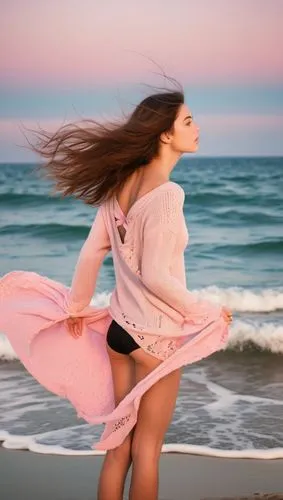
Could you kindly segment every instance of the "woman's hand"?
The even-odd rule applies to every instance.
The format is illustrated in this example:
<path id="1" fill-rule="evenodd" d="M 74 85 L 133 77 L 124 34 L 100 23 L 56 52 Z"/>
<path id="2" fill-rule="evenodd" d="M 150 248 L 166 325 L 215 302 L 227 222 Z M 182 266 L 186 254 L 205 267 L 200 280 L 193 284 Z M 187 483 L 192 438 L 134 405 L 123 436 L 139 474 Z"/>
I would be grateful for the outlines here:
<path id="1" fill-rule="evenodd" d="M 222 307 L 222 311 L 221 315 L 223 318 L 227 323 L 229 325 L 231 324 L 233 319 L 232 315 L 232 311 L 228 308 L 224 307 Z"/>
<path id="2" fill-rule="evenodd" d="M 82 326 L 83 318 L 79 317 L 70 317 L 66 319 L 67 326 L 71 335 L 75 338 L 79 338 L 82 334 Z"/>

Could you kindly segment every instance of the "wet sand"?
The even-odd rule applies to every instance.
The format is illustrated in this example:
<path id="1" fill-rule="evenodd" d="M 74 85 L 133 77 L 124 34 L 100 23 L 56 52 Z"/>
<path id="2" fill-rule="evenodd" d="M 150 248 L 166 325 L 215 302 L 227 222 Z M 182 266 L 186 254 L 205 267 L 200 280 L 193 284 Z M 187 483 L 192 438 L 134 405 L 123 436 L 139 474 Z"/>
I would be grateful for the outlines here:
<path id="1" fill-rule="evenodd" d="M 238 459 L 216 458 L 176 453 L 162 453 L 160 461 L 159 492 L 159 500 L 283 500 L 283 459 L 271 460 Z M 96 491 L 99 474 L 103 459 L 103 455 L 97 456 L 68 456 L 46 455 L 25 451 L 11 450 L 0 448 L 0 500 L 96 500 Z M 124 498 L 127 500 L 131 469 L 127 478 Z M 255 493 L 268 494 L 270 495 L 254 495 Z"/>

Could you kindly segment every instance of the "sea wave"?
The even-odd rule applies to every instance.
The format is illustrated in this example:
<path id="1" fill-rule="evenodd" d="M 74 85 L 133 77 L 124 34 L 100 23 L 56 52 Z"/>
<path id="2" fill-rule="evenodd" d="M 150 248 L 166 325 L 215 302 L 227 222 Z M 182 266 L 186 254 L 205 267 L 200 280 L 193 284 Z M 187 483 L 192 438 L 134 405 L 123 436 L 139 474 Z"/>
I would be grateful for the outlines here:
<path id="1" fill-rule="evenodd" d="M 275 238 L 273 239 L 266 239 L 262 241 L 252 242 L 246 244 L 242 244 L 220 245 L 216 245 L 213 247 L 217 253 L 217 251 L 224 251 L 229 255 L 233 254 L 234 255 L 260 254 L 269 253 L 278 254 L 282 255 L 283 251 L 283 238 Z"/>
<path id="2" fill-rule="evenodd" d="M 13 224 L 3 225 L 1 228 L 1 235 L 26 235 L 30 237 L 47 238 L 50 240 L 56 240 L 63 241 L 81 238 L 85 238 L 88 234 L 91 226 L 81 225 L 68 225 L 60 223 L 47 223 L 45 224 Z"/>
<path id="3" fill-rule="evenodd" d="M 272 321 L 249 320 L 235 320 L 229 330 L 229 336 L 228 341 L 223 351 L 227 351 L 244 352 L 242 351 L 266 352 L 276 354 L 283 354 L 283 325 L 279 325 Z M 0 333 L 0 361 L 10 361 L 17 360 L 18 358 L 10 343 L 4 334 Z"/>
<path id="4" fill-rule="evenodd" d="M 64 203 L 70 205 L 70 200 L 57 196 L 49 196 L 45 193 L 29 193 L 5 192 L 0 194 L 0 208 L 6 208 L 25 207 L 23 208 L 34 206 L 38 207 L 43 206 Z"/>
<path id="5" fill-rule="evenodd" d="M 261 350 L 265 350 L 270 352 L 283 354 L 283 325 L 277 324 L 276 319 L 282 319 L 283 305 L 283 288 L 274 289 L 270 288 L 255 290 L 235 286 L 233 287 L 223 288 L 212 285 L 201 289 L 191 290 L 197 298 L 207 300 L 227 307 L 232 310 L 234 319 L 230 331 L 229 340 L 226 348 L 232 350 L 243 350 L 248 349 Z M 3 332 L 0 332 L 0 359 L 5 360 L 9 360 L 18 359 Z M 95 295 L 91 301 L 91 305 L 99 307 L 105 307 L 109 305 L 111 293 L 102 292 Z"/>

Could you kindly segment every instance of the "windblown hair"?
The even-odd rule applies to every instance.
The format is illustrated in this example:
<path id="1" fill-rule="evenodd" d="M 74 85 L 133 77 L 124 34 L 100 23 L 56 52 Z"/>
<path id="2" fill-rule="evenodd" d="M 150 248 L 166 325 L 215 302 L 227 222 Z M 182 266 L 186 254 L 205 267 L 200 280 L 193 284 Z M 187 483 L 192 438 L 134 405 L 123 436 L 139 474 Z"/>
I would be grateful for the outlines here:
<path id="1" fill-rule="evenodd" d="M 140 102 L 129 117 L 124 120 L 101 123 L 93 119 L 81 119 L 82 126 L 74 122 L 62 126 L 53 134 L 42 130 L 34 131 L 39 139 L 36 145 L 29 142 L 32 150 L 48 160 L 42 164 L 38 165 L 38 169 L 45 176 L 55 181 L 54 192 L 59 191 L 63 197 L 71 195 L 90 205 L 99 205 L 114 194 L 118 193 L 129 176 L 136 170 L 146 165 L 154 158 L 158 156 L 160 143 L 160 134 L 167 131 L 172 131 L 179 108 L 184 102 L 184 94 L 182 90 L 166 90 L 166 92 L 159 92 L 148 96 Z"/>

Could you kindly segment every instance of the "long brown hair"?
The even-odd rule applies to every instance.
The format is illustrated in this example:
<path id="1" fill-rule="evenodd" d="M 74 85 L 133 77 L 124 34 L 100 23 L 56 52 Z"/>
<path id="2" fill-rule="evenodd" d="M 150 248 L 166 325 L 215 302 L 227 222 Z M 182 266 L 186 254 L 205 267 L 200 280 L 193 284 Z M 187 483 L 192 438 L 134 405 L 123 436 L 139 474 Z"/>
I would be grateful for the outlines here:
<path id="1" fill-rule="evenodd" d="M 101 123 L 93 119 L 81 119 L 82 126 L 75 122 L 64 125 L 53 134 L 43 130 L 37 131 L 31 130 L 37 135 L 37 143 L 33 144 L 28 140 L 32 150 L 48 160 L 36 168 L 45 176 L 55 181 L 54 192 L 59 191 L 63 197 L 71 195 L 91 205 L 98 205 L 119 191 L 127 179 L 133 172 L 149 163 L 159 153 L 159 138 L 161 133 L 172 130 L 179 108 L 184 102 L 184 93 L 179 83 L 179 90 L 168 90 L 150 95 L 142 100 L 136 107 L 130 116 L 124 120 L 109 121 L 105 123 Z"/>

